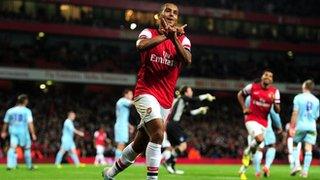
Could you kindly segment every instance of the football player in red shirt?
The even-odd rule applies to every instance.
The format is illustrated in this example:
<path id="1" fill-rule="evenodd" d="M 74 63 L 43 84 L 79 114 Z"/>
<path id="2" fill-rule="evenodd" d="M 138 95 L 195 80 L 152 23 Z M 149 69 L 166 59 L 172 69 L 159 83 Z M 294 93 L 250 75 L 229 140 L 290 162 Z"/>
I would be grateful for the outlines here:
<path id="1" fill-rule="evenodd" d="M 244 150 L 244 154 L 242 160 L 242 166 L 239 172 L 242 179 L 246 179 L 245 174 L 246 169 L 249 165 L 251 159 L 251 155 L 254 154 L 258 147 L 263 145 L 265 130 L 268 125 L 267 117 L 273 104 L 275 112 L 280 113 L 280 95 L 279 91 L 276 87 L 272 85 L 273 81 L 273 73 L 269 70 L 265 70 L 261 77 L 261 81 L 249 84 L 244 89 L 240 90 L 237 96 L 242 109 L 245 116 L 245 125 L 251 140 L 248 145 L 248 147 Z M 245 97 L 249 95 L 251 96 L 250 104 L 248 108 L 245 105 Z"/>
<path id="2" fill-rule="evenodd" d="M 159 21 L 159 29 L 146 28 L 140 34 L 136 44 L 137 49 L 140 53 L 141 59 L 134 95 L 134 105 L 141 118 L 141 122 L 138 127 L 138 131 L 133 141 L 123 150 L 121 158 L 117 160 L 111 168 L 104 170 L 103 175 L 105 179 L 113 179 L 118 173 L 122 171 L 133 163 L 135 159 L 141 152 L 146 151 L 147 180 L 157 180 L 161 157 L 161 146 L 165 129 L 164 124 L 172 106 L 175 87 L 181 69 L 186 65 L 191 64 L 191 45 L 190 41 L 184 34 L 184 26 L 180 27 L 177 26 L 179 11 L 177 5 L 170 3 L 163 4 L 158 15 Z"/>
<path id="3" fill-rule="evenodd" d="M 100 165 L 106 165 L 106 161 L 104 155 L 106 145 L 111 141 L 107 138 L 107 132 L 106 134 L 105 129 L 103 125 L 101 125 L 99 129 L 94 133 L 94 143 L 96 150 L 96 155 L 94 163 L 96 165 L 102 164 Z"/>

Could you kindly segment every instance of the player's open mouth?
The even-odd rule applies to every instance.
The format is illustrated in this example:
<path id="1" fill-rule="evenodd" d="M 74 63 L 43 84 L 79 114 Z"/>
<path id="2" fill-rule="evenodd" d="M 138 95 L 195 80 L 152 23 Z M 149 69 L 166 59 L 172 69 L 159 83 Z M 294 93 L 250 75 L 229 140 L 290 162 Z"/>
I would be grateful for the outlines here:
<path id="1" fill-rule="evenodd" d="M 174 19 L 172 18 L 166 18 L 166 21 L 169 23 L 173 23 L 174 21 Z"/>

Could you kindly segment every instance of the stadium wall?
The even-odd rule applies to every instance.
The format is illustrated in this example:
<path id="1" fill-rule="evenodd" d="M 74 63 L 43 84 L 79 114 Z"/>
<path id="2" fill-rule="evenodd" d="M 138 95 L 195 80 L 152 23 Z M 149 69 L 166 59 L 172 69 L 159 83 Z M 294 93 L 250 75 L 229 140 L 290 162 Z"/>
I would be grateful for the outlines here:
<path id="1" fill-rule="evenodd" d="M 43 69 L 12 68 L 10 67 L 0 67 L 0 79 L 27 80 L 32 81 L 36 80 L 41 81 L 51 80 L 59 82 L 81 83 L 94 84 L 103 84 L 131 86 L 135 84 L 136 80 L 136 76 L 131 74 L 104 73 L 103 73 L 76 71 L 57 70 Z M 204 78 L 180 78 L 178 82 L 178 86 L 184 85 L 188 85 L 197 88 L 195 89 L 218 90 L 237 91 L 245 86 L 245 85 L 250 83 L 249 81 L 229 80 L 210 79 Z M 301 84 L 281 83 L 276 83 L 276 85 L 282 93 L 295 94 L 301 91 Z M 315 88 L 315 92 L 320 92 L 320 85 Z"/>

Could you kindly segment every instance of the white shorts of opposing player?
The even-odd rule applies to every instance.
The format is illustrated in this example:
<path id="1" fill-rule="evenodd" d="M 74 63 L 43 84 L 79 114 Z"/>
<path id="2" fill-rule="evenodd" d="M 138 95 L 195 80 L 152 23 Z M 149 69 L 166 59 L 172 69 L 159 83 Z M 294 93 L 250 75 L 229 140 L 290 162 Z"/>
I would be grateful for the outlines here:
<path id="1" fill-rule="evenodd" d="M 154 96 L 147 94 L 142 94 L 144 95 L 140 95 L 134 98 L 134 103 L 135 107 L 141 118 L 141 121 L 139 125 L 138 124 L 138 128 L 144 127 L 146 123 L 154 119 L 161 119 L 164 121 L 166 120 L 169 114 L 171 109 L 166 109 L 161 106 L 158 101 Z"/>
<path id="2" fill-rule="evenodd" d="M 105 165 L 107 164 L 104 156 L 105 147 L 101 145 L 96 145 L 96 154 L 94 164 L 97 165 L 102 164 L 100 165 Z"/>

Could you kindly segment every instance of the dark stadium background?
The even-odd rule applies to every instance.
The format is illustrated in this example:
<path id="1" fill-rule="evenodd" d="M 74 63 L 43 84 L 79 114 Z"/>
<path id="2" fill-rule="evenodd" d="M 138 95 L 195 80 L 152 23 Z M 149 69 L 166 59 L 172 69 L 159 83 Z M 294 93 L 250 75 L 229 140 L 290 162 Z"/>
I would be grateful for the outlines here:
<path id="1" fill-rule="evenodd" d="M 155 26 L 154 16 L 162 1 L 96 0 L 44 0 L 38 1 L 0 0 L 0 116 L 2 120 L 5 110 L 14 105 L 15 98 L 20 92 L 30 95 L 30 106 L 33 112 L 38 139 L 32 149 L 40 151 L 44 157 L 54 157 L 59 147 L 62 125 L 67 111 L 73 109 L 79 115 L 75 125 L 86 132 L 85 138 L 76 138 L 77 146 L 82 157 L 90 157 L 95 155 L 93 143 L 93 134 L 100 124 L 106 124 L 109 137 L 113 138 L 114 111 L 115 103 L 125 88 L 133 88 L 135 74 L 139 65 L 139 55 L 135 48 L 135 41 L 139 32 L 146 27 Z M 300 91 L 300 85 L 306 78 L 313 78 L 317 84 L 320 79 L 320 27 L 319 10 L 320 4 L 318 0 L 298 1 L 281 0 L 257 1 L 250 0 L 184 1 L 175 0 L 181 9 L 180 16 L 181 24 L 188 24 L 186 32 L 192 43 L 193 64 L 182 71 L 183 83 L 192 85 L 196 94 L 210 92 L 218 98 L 214 103 L 207 104 L 211 108 L 207 115 L 193 118 L 185 117 L 183 124 L 190 136 L 189 147 L 198 150 L 203 157 L 222 158 L 239 158 L 246 143 L 246 133 L 243 123 L 241 111 L 236 100 L 236 92 L 247 83 L 259 77 L 263 69 L 269 68 L 274 71 L 276 83 L 281 87 L 282 109 L 281 116 L 283 125 L 289 121 L 293 96 Z M 287 151 L 281 136 L 277 145 L 277 159 L 286 159 Z M 108 81 L 90 81 L 90 71 L 99 74 L 91 74 L 93 78 L 107 72 Z M 4 156 L 9 142 L 1 139 L 0 158 Z M 139 120 L 137 114 L 132 110 L 131 122 L 136 124 Z M 34 75 L 34 69 L 44 72 L 47 76 Z M 315 157 L 319 157 L 319 148 L 317 144 L 314 150 Z M 83 80 L 78 79 L 79 75 L 88 76 Z M 114 81 L 110 80 L 112 74 L 117 77 Z M 119 74 L 124 75 L 124 81 L 120 78 Z M 320 89 L 317 85 L 318 94 Z"/>

